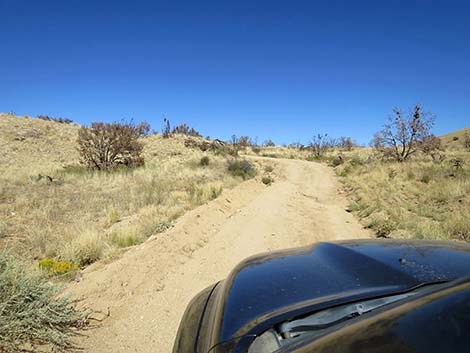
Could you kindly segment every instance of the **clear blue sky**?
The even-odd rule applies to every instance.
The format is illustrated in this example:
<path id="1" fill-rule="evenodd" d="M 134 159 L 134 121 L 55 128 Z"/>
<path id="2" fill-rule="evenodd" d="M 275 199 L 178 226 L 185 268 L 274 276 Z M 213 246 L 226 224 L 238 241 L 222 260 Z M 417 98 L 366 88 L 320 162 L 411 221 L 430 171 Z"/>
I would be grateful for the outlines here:
<path id="1" fill-rule="evenodd" d="M 0 0 L 1 25 L 0 38 L 0 111 L 31 115 L 44 114 L 71 118 L 83 124 L 98 120 L 112 121 L 127 118 L 149 121 L 155 129 L 161 130 L 163 112 L 174 123 L 186 122 L 208 136 L 227 138 L 232 134 L 258 136 L 260 142 L 269 137 L 279 143 L 308 140 L 314 133 L 327 132 L 333 136 L 347 135 L 367 144 L 395 106 L 407 108 L 418 102 L 437 115 L 436 133 L 440 134 L 470 125 L 470 1 L 312 1 L 240 1 L 168 1 Z"/>

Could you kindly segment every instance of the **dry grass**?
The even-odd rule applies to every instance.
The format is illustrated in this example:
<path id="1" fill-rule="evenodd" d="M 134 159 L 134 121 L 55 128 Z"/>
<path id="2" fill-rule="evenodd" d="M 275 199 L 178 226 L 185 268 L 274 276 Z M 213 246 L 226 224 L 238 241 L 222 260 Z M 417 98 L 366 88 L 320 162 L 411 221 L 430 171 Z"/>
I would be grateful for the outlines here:
<path id="1" fill-rule="evenodd" d="M 440 136 L 442 143 L 449 149 L 455 150 L 459 150 L 463 149 L 465 137 L 465 134 L 470 134 L 470 128 L 465 128 L 460 130 L 449 133 L 442 136 Z"/>
<path id="2" fill-rule="evenodd" d="M 264 157 L 275 158 L 295 159 L 306 160 L 313 160 L 312 152 L 308 150 L 301 150 L 297 148 L 292 147 L 274 146 L 259 146 L 255 148 L 249 147 L 240 154 L 252 155 L 256 155 Z"/>
<path id="3" fill-rule="evenodd" d="M 75 145 L 78 126 L 33 119 L 0 115 L 0 146 L 3 152 L 0 156 L 2 171 L 0 178 L 0 245 L 11 247 L 16 252 L 37 259 L 48 257 L 74 262 L 84 266 L 101 258 L 110 256 L 120 248 L 140 243 L 152 235 L 165 230 L 184 212 L 217 197 L 224 188 L 230 188 L 241 182 L 242 178 L 233 176 L 228 172 L 226 158 L 210 154 L 210 164 L 201 166 L 201 158 L 209 154 L 184 147 L 184 136 L 177 135 L 169 139 L 154 135 L 143 139 L 146 166 L 132 170 L 122 170 L 114 173 L 89 171 L 79 167 L 79 158 Z M 38 174 L 50 176 L 54 182 L 37 178 Z"/>
<path id="4" fill-rule="evenodd" d="M 438 239 L 470 241 L 470 200 L 468 196 L 470 192 L 470 154 L 463 152 L 447 152 L 447 160 L 440 163 L 433 162 L 420 155 L 407 163 L 389 162 L 382 162 L 373 158 L 370 150 L 362 150 L 345 159 L 345 163 L 335 169 L 337 174 L 341 176 L 351 199 L 350 211 L 356 212 L 359 217 L 363 219 L 364 225 L 373 229 L 378 236 L 407 237 L 423 239 Z M 459 158 L 467 162 L 462 169 L 455 169 L 450 161 L 454 158 Z"/>

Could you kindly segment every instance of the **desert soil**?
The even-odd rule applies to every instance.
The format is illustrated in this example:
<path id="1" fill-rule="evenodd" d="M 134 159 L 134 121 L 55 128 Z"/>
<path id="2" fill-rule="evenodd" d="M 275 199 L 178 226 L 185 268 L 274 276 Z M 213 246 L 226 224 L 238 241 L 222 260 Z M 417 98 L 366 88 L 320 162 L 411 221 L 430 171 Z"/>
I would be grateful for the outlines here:
<path id="1" fill-rule="evenodd" d="M 255 180 L 248 181 L 231 190 L 224 191 L 217 199 L 197 208 L 181 217 L 173 228 L 126 252 L 119 258 L 107 264 L 98 264 L 86 270 L 81 281 L 72 285 L 70 291 L 81 300 L 81 304 L 101 312 L 94 315 L 96 328 L 88 330 L 78 343 L 89 353 L 146 352 L 170 352 L 180 319 L 188 303 L 200 290 L 225 277 L 236 264 L 245 258 L 258 253 L 319 242 L 353 238 L 368 238 L 371 234 L 364 230 L 353 216 L 345 211 L 346 201 L 338 192 L 339 186 L 331 169 L 321 164 L 296 160 L 279 160 L 271 160 L 278 176 L 274 184 L 268 187 Z"/>

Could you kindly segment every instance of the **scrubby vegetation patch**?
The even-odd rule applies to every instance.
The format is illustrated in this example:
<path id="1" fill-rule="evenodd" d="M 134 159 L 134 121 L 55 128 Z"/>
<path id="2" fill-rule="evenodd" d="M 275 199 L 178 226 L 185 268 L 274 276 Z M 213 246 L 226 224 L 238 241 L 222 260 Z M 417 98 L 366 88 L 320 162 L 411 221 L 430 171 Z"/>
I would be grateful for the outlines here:
<path id="1" fill-rule="evenodd" d="M 242 177 L 244 180 L 252 178 L 256 175 L 256 169 L 253 163 L 247 160 L 231 159 L 233 160 L 228 160 L 227 165 L 228 163 L 228 170 L 233 176 Z"/>
<path id="2" fill-rule="evenodd" d="M 46 345 L 54 347 L 55 351 L 61 351 L 72 346 L 71 339 L 75 333 L 75 329 L 82 327 L 85 323 L 84 314 L 75 310 L 68 298 L 59 296 L 59 288 L 51 283 L 39 272 L 30 272 L 24 266 L 11 256 L 4 252 L 0 252 L 0 352 L 10 353 L 19 352 L 27 348 L 37 351 L 35 347 Z"/>

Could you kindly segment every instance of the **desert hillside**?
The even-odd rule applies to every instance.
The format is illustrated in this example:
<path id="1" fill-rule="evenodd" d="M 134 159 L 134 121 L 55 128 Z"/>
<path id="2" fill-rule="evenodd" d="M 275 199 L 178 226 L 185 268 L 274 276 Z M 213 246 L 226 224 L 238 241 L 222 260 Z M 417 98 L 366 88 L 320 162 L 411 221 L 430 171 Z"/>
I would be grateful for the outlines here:
<path id="1" fill-rule="evenodd" d="M 46 174 L 56 170 L 68 164 L 77 163 L 79 158 L 75 143 L 76 137 L 79 126 L 70 124 L 64 124 L 27 117 L 18 117 L 7 114 L 0 114 L 0 148 L 2 152 L 0 155 L 0 164 L 2 167 L 2 178 L 20 178 L 40 173 Z"/>
<path id="2" fill-rule="evenodd" d="M 244 179 L 227 171 L 227 157 L 184 146 L 185 137 L 179 134 L 166 139 L 159 135 L 153 135 L 143 138 L 145 166 L 136 169 L 122 170 L 113 173 L 88 170 L 79 164 L 79 155 L 77 151 L 77 139 L 78 125 L 2 114 L 0 118 L 0 164 L 2 168 L 0 179 L 0 241 L 11 246 L 19 253 L 35 259 L 53 258 L 84 266 L 102 258 L 110 258 L 120 253 L 121 249 L 140 243 L 149 237 L 170 228 L 174 221 L 187 210 L 215 198 L 226 188 L 232 188 Z M 205 155 L 207 163 L 200 163 Z"/>
<path id="3" fill-rule="evenodd" d="M 462 129 L 442 135 L 440 138 L 444 146 L 451 149 L 463 149 L 466 137 L 468 135 L 470 139 L 470 128 L 466 128 Z"/>

